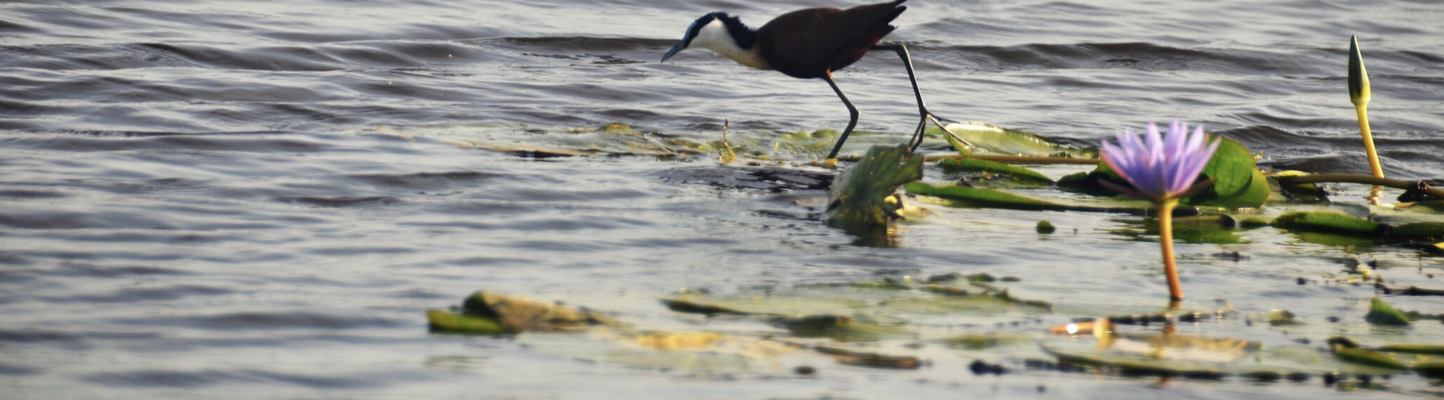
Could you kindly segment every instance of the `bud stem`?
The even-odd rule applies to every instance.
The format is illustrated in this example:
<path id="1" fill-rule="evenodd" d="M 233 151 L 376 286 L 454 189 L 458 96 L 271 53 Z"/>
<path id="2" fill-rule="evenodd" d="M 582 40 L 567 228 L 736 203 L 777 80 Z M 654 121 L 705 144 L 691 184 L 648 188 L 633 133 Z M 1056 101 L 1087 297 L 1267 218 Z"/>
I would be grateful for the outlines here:
<path id="1" fill-rule="evenodd" d="M 1385 178 L 1380 163 L 1378 159 L 1367 116 L 1367 101 L 1355 105 L 1357 113 L 1360 129 L 1369 162 L 1373 175 L 1378 178 Z"/>
<path id="2" fill-rule="evenodd" d="M 1181 287 L 1181 283 L 1177 271 L 1173 246 L 1172 221 L 1172 212 L 1178 203 L 1177 199 L 1163 200 L 1157 204 L 1159 227 L 1160 242 L 1162 249 L 1162 255 L 1170 293 L 1170 301 L 1181 301 L 1184 297 Z"/>

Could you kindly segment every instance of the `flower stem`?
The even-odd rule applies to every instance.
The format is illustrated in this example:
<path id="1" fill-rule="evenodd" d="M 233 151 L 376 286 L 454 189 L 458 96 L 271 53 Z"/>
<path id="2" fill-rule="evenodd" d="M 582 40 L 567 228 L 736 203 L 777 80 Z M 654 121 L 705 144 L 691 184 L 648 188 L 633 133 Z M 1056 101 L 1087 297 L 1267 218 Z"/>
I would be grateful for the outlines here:
<path id="1" fill-rule="evenodd" d="M 1385 178 L 1380 164 L 1378 159 L 1367 116 L 1367 101 L 1366 101 L 1355 106 L 1366 152 L 1373 175 L 1378 178 Z"/>
<path id="2" fill-rule="evenodd" d="M 1174 301 L 1181 301 L 1184 297 L 1177 271 L 1173 246 L 1172 221 L 1172 212 L 1178 203 L 1177 199 L 1163 200 L 1157 206 L 1158 212 L 1160 242 L 1162 249 L 1162 255 L 1170 293 L 1170 299 Z"/>

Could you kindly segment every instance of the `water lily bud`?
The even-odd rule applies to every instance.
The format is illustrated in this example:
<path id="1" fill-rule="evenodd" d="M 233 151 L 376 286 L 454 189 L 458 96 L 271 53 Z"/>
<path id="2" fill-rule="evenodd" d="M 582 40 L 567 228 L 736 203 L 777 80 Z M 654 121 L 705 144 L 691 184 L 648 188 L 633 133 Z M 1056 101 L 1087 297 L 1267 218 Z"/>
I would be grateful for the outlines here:
<path id="1" fill-rule="evenodd" d="M 1351 38 L 1348 78 L 1348 85 L 1352 103 L 1358 106 L 1366 105 L 1370 101 L 1371 93 L 1369 79 L 1364 65 L 1356 36 Z"/>

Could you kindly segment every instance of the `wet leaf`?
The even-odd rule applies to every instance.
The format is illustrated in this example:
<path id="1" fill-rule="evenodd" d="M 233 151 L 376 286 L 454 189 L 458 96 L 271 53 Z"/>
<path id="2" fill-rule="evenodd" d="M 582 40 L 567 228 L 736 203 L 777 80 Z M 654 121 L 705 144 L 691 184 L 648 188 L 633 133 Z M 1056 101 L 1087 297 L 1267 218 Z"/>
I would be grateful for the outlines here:
<path id="1" fill-rule="evenodd" d="M 959 138 L 954 134 L 947 133 L 940 130 L 937 133 L 944 137 L 949 144 L 960 154 L 965 156 L 972 155 L 972 151 L 968 147 L 968 145 L 959 140 Z"/>
<path id="2" fill-rule="evenodd" d="M 1309 212 L 1290 212 L 1277 217 L 1271 224 L 1276 227 L 1293 230 L 1308 231 L 1314 231 L 1328 233 L 1373 236 L 1379 231 L 1380 225 L 1375 222 L 1335 212 L 1325 212 L 1311 211 Z"/>
<path id="3" fill-rule="evenodd" d="M 1036 313 L 1044 313 L 1052 310 L 1052 305 L 1046 302 L 1014 299 L 1006 291 L 1001 293 L 960 296 L 960 295 L 940 297 L 915 297 L 884 300 L 879 305 L 887 311 L 927 314 L 950 314 L 955 313 L 992 314 L 1018 311 Z"/>
<path id="4" fill-rule="evenodd" d="M 1203 192 L 1188 199 L 1184 203 L 1192 205 L 1231 208 L 1252 208 L 1261 207 L 1268 199 L 1271 192 L 1267 179 L 1257 167 L 1253 154 L 1241 144 L 1231 139 L 1217 136 L 1212 136 L 1221 142 L 1219 147 L 1202 172 L 1202 176 L 1212 180 L 1212 186 Z"/>
<path id="5" fill-rule="evenodd" d="M 481 291 L 467 298 L 462 305 L 462 312 L 465 316 L 495 321 L 501 325 L 505 331 L 512 333 L 527 331 L 574 331 L 587 329 L 599 325 L 617 325 L 616 321 L 606 316 L 594 312 L 586 311 L 554 304 L 550 304 L 498 293 Z"/>
<path id="6" fill-rule="evenodd" d="M 430 329 L 435 332 L 482 335 L 498 335 L 511 332 L 503 328 L 501 324 L 494 320 L 467 316 L 440 310 L 428 310 L 427 315 Z"/>
<path id="7" fill-rule="evenodd" d="M 1033 338 L 1027 335 L 995 332 L 991 332 L 986 334 L 968 334 L 945 339 L 943 343 L 950 347 L 971 350 L 984 350 L 1000 346 L 1025 343 L 1030 342 Z"/>
<path id="8" fill-rule="evenodd" d="M 902 207 L 900 199 L 894 197 L 898 187 L 922 178 L 923 157 L 910 153 L 905 146 L 892 147 L 874 146 L 855 164 L 837 176 L 828 192 L 827 218 L 830 223 L 855 226 L 879 226 L 896 217 Z"/>
<path id="9" fill-rule="evenodd" d="M 1397 226 L 1388 232 L 1390 236 L 1406 236 L 1425 237 L 1444 238 L 1444 222 L 1420 222 L 1418 223 L 1410 223 Z"/>
<path id="10" fill-rule="evenodd" d="M 1404 353 L 1440 355 L 1444 355 L 1444 345 L 1432 344 L 1389 344 L 1380 346 L 1376 349 L 1382 351 Z"/>
<path id="11" fill-rule="evenodd" d="M 937 197 L 971 206 L 982 207 L 1027 210 L 1069 210 L 1070 206 L 1039 199 L 1031 198 L 997 190 L 959 186 L 935 186 L 920 182 L 906 185 L 906 189 L 910 194 Z"/>
<path id="12" fill-rule="evenodd" d="M 1396 359 L 1392 354 L 1377 352 L 1360 348 L 1351 348 L 1338 345 L 1334 345 L 1334 354 L 1340 359 L 1347 362 L 1376 367 L 1401 370 L 1409 368 L 1405 364 Z"/>
<path id="13" fill-rule="evenodd" d="M 941 160 L 938 165 L 946 172 L 976 172 L 1004 176 L 1027 183 L 1042 184 L 1052 184 L 1053 180 L 1042 174 L 1027 168 L 991 161 L 969 158 L 949 158 Z"/>
<path id="14" fill-rule="evenodd" d="M 1265 319 L 1272 326 L 1285 326 L 1302 324 L 1302 322 L 1298 320 L 1295 314 L 1287 310 L 1279 309 L 1273 309 L 1268 312 Z"/>
<path id="15" fill-rule="evenodd" d="M 860 299 L 837 298 L 827 298 L 819 294 L 810 296 L 784 294 L 768 294 L 750 295 L 746 294 L 716 295 L 686 294 L 660 300 L 670 309 L 677 312 L 713 315 L 725 314 L 738 315 L 782 316 L 800 316 L 829 314 L 847 311 L 862 307 L 864 303 Z"/>
<path id="16" fill-rule="evenodd" d="M 1298 171 L 1281 171 L 1269 176 L 1270 184 L 1280 193 L 1282 198 L 1295 200 L 1306 203 L 1315 203 L 1327 201 L 1327 193 L 1316 184 L 1311 183 L 1288 185 L 1281 185 L 1271 177 L 1275 176 L 1305 176 L 1309 173 Z"/>
<path id="17" fill-rule="evenodd" d="M 788 329 L 794 336 L 808 338 L 828 338 L 841 342 L 867 342 L 893 338 L 912 337 L 913 333 L 901 326 L 895 325 L 885 325 L 867 321 L 861 321 L 853 317 L 834 315 L 812 315 L 803 317 L 788 317 L 778 318 L 770 321 L 775 325 Z"/>
<path id="18" fill-rule="evenodd" d="M 1050 234 L 1056 232 L 1056 227 L 1050 222 L 1046 220 L 1041 220 L 1036 224 L 1035 231 L 1040 234 Z"/>
<path id="19" fill-rule="evenodd" d="M 1369 323 L 1379 325 L 1402 326 L 1408 326 L 1410 323 L 1407 317 L 1382 299 L 1376 297 L 1371 299 L 1370 306 L 1370 310 L 1365 318 Z"/>
<path id="20" fill-rule="evenodd" d="M 820 353 L 834 356 L 843 364 L 863 367 L 893 369 L 918 369 L 925 363 L 921 359 L 913 356 L 888 354 L 872 351 L 863 351 L 835 346 L 818 346 L 813 349 Z"/>
<path id="21" fill-rule="evenodd" d="M 979 122 L 964 122 L 946 125 L 946 129 L 974 146 L 965 148 L 965 150 L 978 150 L 1000 154 L 1015 155 L 1093 157 L 1096 153 L 1085 150 L 1057 144 L 1032 133 Z M 940 128 L 932 127 L 925 132 L 931 136 L 945 136 Z"/>

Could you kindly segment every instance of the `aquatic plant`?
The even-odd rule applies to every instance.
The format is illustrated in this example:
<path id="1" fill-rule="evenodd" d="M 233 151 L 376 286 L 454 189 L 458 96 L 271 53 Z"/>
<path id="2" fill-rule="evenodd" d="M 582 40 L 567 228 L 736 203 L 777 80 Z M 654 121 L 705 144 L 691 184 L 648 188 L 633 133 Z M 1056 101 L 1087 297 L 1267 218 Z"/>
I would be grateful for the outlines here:
<path id="1" fill-rule="evenodd" d="M 1134 187 L 1129 188 L 1102 181 L 1104 185 L 1125 194 L 1153 202 L 1158 214 L 1160 240 L 1171 299 L 1180 301 L 1183 297 L 1175 263 L 1172 242 L 1172 212 L 1181 198 L 1210 185 L 1211 181 L 1195 182 L 1220 144 L 1216 139 L 1209 144 L 1201 125 L 1191 135 L 1185 123 L 1174 121 L 1165 135 L 1161 135 L 1156 124 L 1150 123 L 1142 139 L 1128 129 L 1117 136 L 1118 145 L 1103 141 L 1101 157 L 1115 172 Z"/>
<path id="2" fill-rule="evenodd" d="M 1384 179 L 1384 176 L 1373 141 L 1367 115 L 1367 106 L 1371 98 L 1371 92 L 1369 80 L 1363 61 L 1356 36 L 1351 36 L 1350 55 L 1348 66 L 1348 85 L 1351 101 L 1355 107 L 1365 148 L 1373 176 Z"/>

